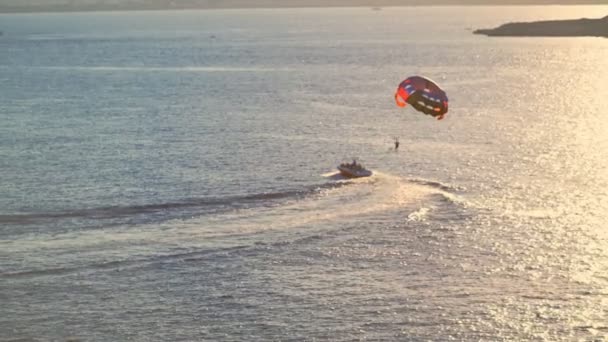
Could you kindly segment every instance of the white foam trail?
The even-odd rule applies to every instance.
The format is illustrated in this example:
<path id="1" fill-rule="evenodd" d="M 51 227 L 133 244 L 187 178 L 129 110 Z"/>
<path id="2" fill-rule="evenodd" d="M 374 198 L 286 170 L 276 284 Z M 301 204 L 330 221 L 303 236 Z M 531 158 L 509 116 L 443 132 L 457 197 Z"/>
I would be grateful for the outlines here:
<path id="1" fill-rule="evenodd" d="M 218 215 L 212 219 L 220 225 L 222 230 L 235 232 L 251 232 L 274 229 L 284 230 L 313 225 L 329 221 L 338 221 L 343 222 L 359 220 L 363 216 L 370 215 L 385 211 L 404 209 L 408 206 L 415 205 L 434 190 L 424 186 L 407 182 L 401 178 L 377 172 L 371 177 L 346 180 L 355 184 L 342 187 L 325 190 L 313 197 L 304 200 L 298 201 L 263 212 L 257 210 L 250 213 L 242 212 L 237 215 L 232 214 L 228 216 Z M 325 176 L 334 177 L 335 173 L 329 173 Z"/>
<path id="2" fill-rule="evenodd" d="M 427 215 L 430 210 L 430 208 L 423 207 L 418 210 L 413 212 L 408 215 L 408 221 L 411 221 L 418 222 L 426 220 Z"/>
<path id="3" fill-rule="evenodd" d="M 54 235 L 34 234 L 28 238 L 7 242 L 0 241 L 3 253 L 17 257 L 26 255 L 28 260 L 37 255 L 41 257 L 40 264 L 58 265 L 75 263 L 71 251 L 79 251 L 79 260 L 122 260 L 166 253 L 176 250 L 188 250 L 209 247 L 229 246 L 251 243 L 258 233 L 269 232 L 280 234 L 296 232 L 300 230 L 321 230 L 330 227 L 337 227 L 350 222 L 365 222 L 367 217 L 382 218 L 385 213 L 391 217 L 397 214 L 408 220 L 424 220 L 429 210 L 424 204 L 430 200 L 429 196 L 441 190 L 428 186 L 411 182 L 400 177 L 384 174 L 376 171 L 372 177 L 347 180 L 350 184 L 340 187 L 322 190 L 318 193 L 303 199 L 296 198 L 276 207 L 252 208 L 214 215 L 197 217 L 189 220 L 175 220 L 157 224 L 122 227 L 111 227 L 100 230 L 80 231 Z"/>
<path id="4" fill-rule="evenodd" d="M 325 178 L 334 179 L 338 180 L 342 178 L 342 177 L 339 172 L 333 171 L 329 171 L 331 172 L 324 173 L 320 175 Z"/>
<path id="5" fill-rule="evenodd" d="M 455 194 L 450 193 L 442 190 L 436 192 L 440 194 L 440 195 L 448 201 L 457 204 L 464 206 L 467 206 L 469 203 L 463 198 Z"/>

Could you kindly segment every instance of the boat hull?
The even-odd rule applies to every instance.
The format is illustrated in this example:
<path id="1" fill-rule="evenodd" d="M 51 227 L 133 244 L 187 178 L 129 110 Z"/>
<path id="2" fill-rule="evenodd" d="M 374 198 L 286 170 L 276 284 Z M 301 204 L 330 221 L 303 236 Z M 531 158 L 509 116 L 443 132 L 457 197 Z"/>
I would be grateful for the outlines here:
<path id="1" fill-rule="evenodd" d="M 336 168 L 340 171 L 341 175 L 348 178 L 355 178 L 368 177 L 372 175 L 372 171 L 365 169 L 353 169 L 346 167 L 340 166 Z"/>

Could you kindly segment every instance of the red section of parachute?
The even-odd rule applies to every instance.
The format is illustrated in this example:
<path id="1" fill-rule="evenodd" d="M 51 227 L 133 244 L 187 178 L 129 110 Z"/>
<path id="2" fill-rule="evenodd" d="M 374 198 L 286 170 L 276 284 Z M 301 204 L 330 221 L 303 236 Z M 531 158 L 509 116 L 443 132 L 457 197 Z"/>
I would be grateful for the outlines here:
<path id="1" fill-rule="evenodd" d="M 448 99 L 446 93 L 433 81 L 427 78 L 420 76 L 412 76 L 401 82 L 395 94 L 395 99 L 397 106 L 404 107 L 409 104 L 418 111 L 431 116 L 436 117 L 441 121 L 448 110 Z"/>

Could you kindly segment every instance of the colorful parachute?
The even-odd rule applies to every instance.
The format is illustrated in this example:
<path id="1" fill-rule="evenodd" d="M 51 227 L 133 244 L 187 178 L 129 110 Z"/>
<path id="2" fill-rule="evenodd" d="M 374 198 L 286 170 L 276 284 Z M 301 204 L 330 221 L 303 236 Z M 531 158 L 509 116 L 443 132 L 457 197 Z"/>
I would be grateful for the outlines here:
<path id="1" fill-rule="evenodd" d="M 400 107 L 405 107 L 408 103 L 417 110 L 425 114 L 435 117 L 440 121 L 448 111 L 448 99 L 446 93 L 434 82 L 427 78 L 419 76 L 412 76 L 401 82 L 395 94 L 395 98 L 396 104 Z"/>

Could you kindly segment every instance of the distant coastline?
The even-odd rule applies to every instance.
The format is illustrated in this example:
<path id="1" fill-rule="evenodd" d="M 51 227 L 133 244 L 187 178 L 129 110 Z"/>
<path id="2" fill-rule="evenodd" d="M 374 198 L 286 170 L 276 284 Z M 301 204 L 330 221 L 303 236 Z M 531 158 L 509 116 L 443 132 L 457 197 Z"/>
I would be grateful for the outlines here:
<path id="1" fill-rule="evenodd" d="M 373 8 L 409 6 L 461 6 L 546 5 L 607 5 L 606 0 L 508 0 L 504 1 L 496 0 L 182 0 L 149 0 L 145 1 L 127 0 L 120 2 L 105 0 L 83 0 L 78 5 L 72 0 L 54 0 L 50 1 L 32 0 L 5 0 L 0 6 L 0 13 L 68 12 L 154 10 L 218 9 L 257 8 L 295 8 L 318 7 L 368 7 Z"/>
<path id="2" fill-rule="evenodd" d="M 512 23 L 505 24 L 493 29 L 479 29 L 474 31 L 475 34 L 481 34 L 489 36 L 510 36 L 533 37 L 568 37 L 585 36 L 604 37 L 608 38 L 608 16 L 600 19 L 589 19 L 585 18 L 576 20 L 561 20 L 532 22 Z"/>

